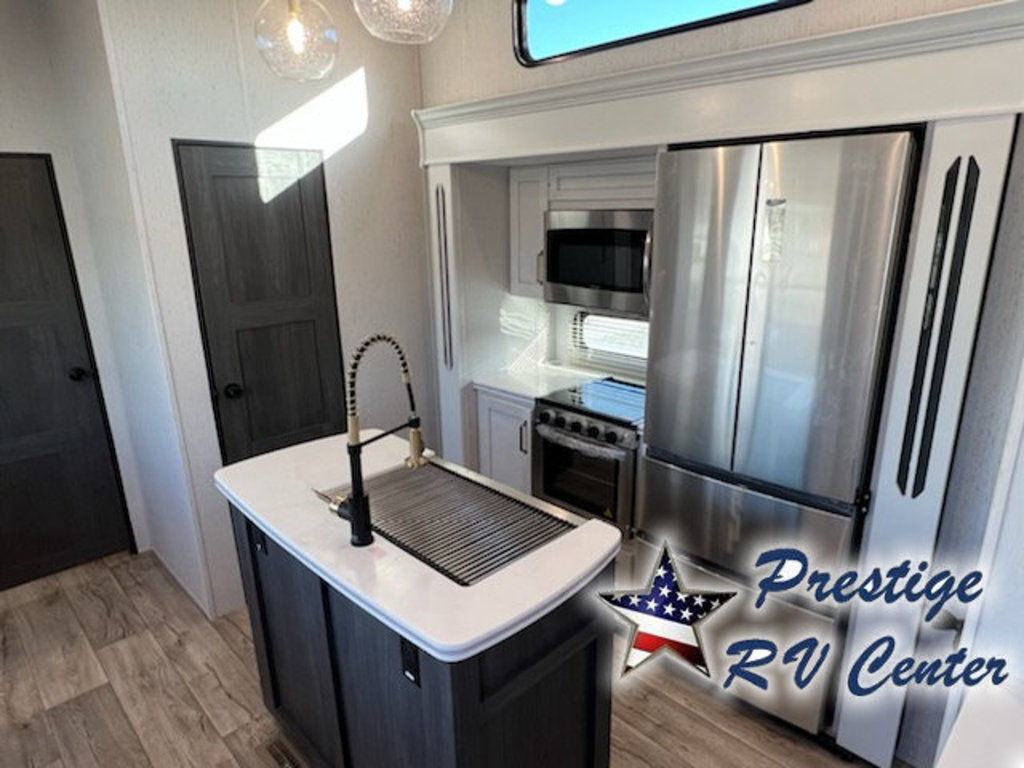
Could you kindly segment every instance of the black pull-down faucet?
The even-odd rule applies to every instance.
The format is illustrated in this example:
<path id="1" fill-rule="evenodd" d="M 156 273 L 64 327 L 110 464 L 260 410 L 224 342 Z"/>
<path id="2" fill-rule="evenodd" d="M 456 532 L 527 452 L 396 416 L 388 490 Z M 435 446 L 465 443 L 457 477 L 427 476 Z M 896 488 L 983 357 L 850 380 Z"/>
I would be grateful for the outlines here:
<path id="1" fill-rule="evenodd" d="M 339 498 L 330 500 L 330 509 L 340 516 L 349 520 L 351 525 L 351 543 L 357 547 L 368 546 L 373 540 L 369 500 L 364 488 L 361 461 L 361 454 L 364 447 L 405 428 L 409 429 L 410 454 L 406 461 L 407 466 L 414 469 L 424 466 L 428 461 L 423 455 L 424 446 L 412 388 L 409 366 L 403 349 L 395 338 L 387 334 L 372 334 L 362 341 L 354 352 L 348 374 L 347 393 L 348 444 L 347 448 L 350 462 L 351 488 L 348 498 L 343 500 Z M 356 385 L 359 365 L 368 349 L 378 343 L 385 343 L 395 351 L 399 359 L 402 381 L 407 391 L 410 416 L 406 422 L 364 441 L 360 441 L 360 430 L 356 399 Z"/>

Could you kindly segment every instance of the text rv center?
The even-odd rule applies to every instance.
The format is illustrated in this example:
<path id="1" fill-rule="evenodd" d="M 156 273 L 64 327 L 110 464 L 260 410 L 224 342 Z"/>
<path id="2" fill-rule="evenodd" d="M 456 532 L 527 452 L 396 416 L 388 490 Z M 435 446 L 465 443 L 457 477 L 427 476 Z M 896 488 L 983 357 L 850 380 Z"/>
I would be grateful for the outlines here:
<path id="1" fill-rule="evenodd" d="M 928 562 L 919 562 L 915 568 L 908 559 L 884 571 L 876 567 L 863 576 L 855 570 L 848 570 L 835 577 L 827 571 L 809 570 L 808 558 L 801 550 L 790 548 L 765 550 L 758 558 L 754 566 L 772 568 L 759 582 L 755 607 L 760 610 L 769 594 L 803 590 L 819 603 L 882 602 L 886 604 L 925 602 L 924 620 L 928 622 L 935 620 L 952 600 L 967 605 L 983 594 L 983 574 L 976 569 L 959 578 L 945 569 L 930 575 Z M 862 649 L 852 649 L 855 655 L 845 681 L 851 693 L 857 696 L 867 696 L 889 685 L 901 687 L 913 684 L 950 687 L 957 685 L 975 686 L 986 681 L 998 686 L 1008 679 L 1006 659 L 970 657 L 966 648 L 960 648 L 943 658 L 921 659 L 910 657 L 896 658 L 897 642 L 892 635 L 882 635 Z M 780 664 L 792 668 L 793 679 L 799 689 L 806 688 L 824 664 L 831 650 L 831 644 L 811 635 L 781 650 L 770 638 L 752 638 L 734 642 L 727 648 L 727 655 L 738 657 L 730 666 L 723 687 L 728 688 L 738 679 L 764 690 L 768 690 L 769 682 L 758 670 L 772 664 Z"/>

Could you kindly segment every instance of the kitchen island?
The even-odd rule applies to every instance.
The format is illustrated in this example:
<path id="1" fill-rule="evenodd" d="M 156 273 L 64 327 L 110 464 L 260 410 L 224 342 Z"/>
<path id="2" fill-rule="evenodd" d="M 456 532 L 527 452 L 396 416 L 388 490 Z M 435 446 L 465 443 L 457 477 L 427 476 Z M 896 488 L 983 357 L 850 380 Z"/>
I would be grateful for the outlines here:
<path id="1" fill-rule="evenodd" d="M 508 505 L 529 505 L 568 524 L 560 535 L 479 580 L 463 585 L 379 533 L 370 547 L 352 547 L 348 523 L 334 516 L 312 491 L 342 487 L 349 481 L 344 435 L 295 446 L 226 467 L 216 474 L 216 486 L 229 500 L 265 702 L 311 764 L 329 766 L 607 766 L 610 714 L 610 634 L 594 595 L 620 546 L 619 530 L 598 520 L 585 520 L 504 489 L 489 489 L 508 497 Z M 398 437 L 386 437 L 366 448 L 362 463 L 368 484 L 401 468 L 409 445 Z M 435 472 L 447 471 L 486 486 L 490 481 L 460 469 L 431 465 Z"/>

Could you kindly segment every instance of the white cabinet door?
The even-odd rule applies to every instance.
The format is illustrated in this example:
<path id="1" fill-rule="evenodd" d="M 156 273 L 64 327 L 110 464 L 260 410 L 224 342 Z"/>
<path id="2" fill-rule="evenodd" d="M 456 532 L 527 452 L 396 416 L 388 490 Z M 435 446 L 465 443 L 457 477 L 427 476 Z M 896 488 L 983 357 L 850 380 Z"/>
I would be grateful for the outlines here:
<path id="1" fill-rule="evenodd" d="M 531 425 L 533 401 L 504 395 L 477 388 L 477 395 L 480 465 L 481 473 L 499 482 L 526 493 L 531 493 Z"/>
<path id="2" fill-rule="evenodd" d="M 621 159 L 617 160 L 553 165 L 549 167 L 548 199 L 552 209 L 582 209 L 654 208 L 656 190 L 655 178 L 656 158 L 653 154 L 649 157 Z"/>
<path id="3" fill-rule="evenodd" d="M 918 195 L 914 229 L 908 251 L 896 336 L 891 358 L 885 409 L 878 442 L 873 493 L 865 523 L 857 570 L 864 574 L 876 567 L 885 569 L 904 561 L 931 561 L 944 510 L 969 373 L 1015 127 L 1015 115 L 942 121 L 930 125 Z M 843 684 L 837 694 L 836 741 L 840 746 L 875 765 L 891 765 L 904 714 L 908 688 L 888 685 L 868 697 L 856 696 Z M 891 606 L 853 601 L 851 605 L 840 680 L 847 681 L 853 664 L 881 634 L 896 640 L 892 659 L 929 655 L 916 653 L 922 624 L 920 606 L 905 601 Z M 955 712 L 958 688 L 952 690 L 950 704 Z M 929 698 L 929 711 L 940 700 Z"/>
<path id="4" fill-rule="evenodd" d="M 510 292 L 516 295 L 542 299 L 541 265 L 544 247 L 544 214 L 548 207 L 548 170 L 546 166 L 515 168 L 510 170 Z"/>
<path id="5" fill-rule="evenodd" d="M 444 459 L 464 465 L 461 354 L 461 338 L 458 332 L 460 312 L 459 290 L 457 278 L 455 243 L 455 218 L 452 168 L 446 165 L 428 167 L 428 193 L 430 224 L 430 246 L 434 316 L 441 425 L 441 435 L 432 437 L 434 447 Z"/>

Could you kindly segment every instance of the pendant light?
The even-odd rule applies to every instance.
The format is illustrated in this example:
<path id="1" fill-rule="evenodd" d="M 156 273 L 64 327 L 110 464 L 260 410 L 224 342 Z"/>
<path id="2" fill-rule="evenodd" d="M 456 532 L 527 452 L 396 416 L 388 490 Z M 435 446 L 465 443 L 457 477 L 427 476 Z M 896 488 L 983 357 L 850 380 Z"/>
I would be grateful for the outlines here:
<path id="1" fill-rule="evenodd" d="M 279 76 L 298 81 L 317 80 L 326 76 L 333 68 L 336 58 L 339 35 L 331 15 L 317 0 L 265 0 L 257 12 L 255 27 L 257 46 L 267 65 Z"/>
<path id="2" fill-rule="evenodd" d="M 430 42 L 441 33 L 452 11 L 454 0 L 353 0 L 355 9 L 359 17 L 370 33 L 376 37 L 389 42 L 408 44 L 422 44 Z"/>

